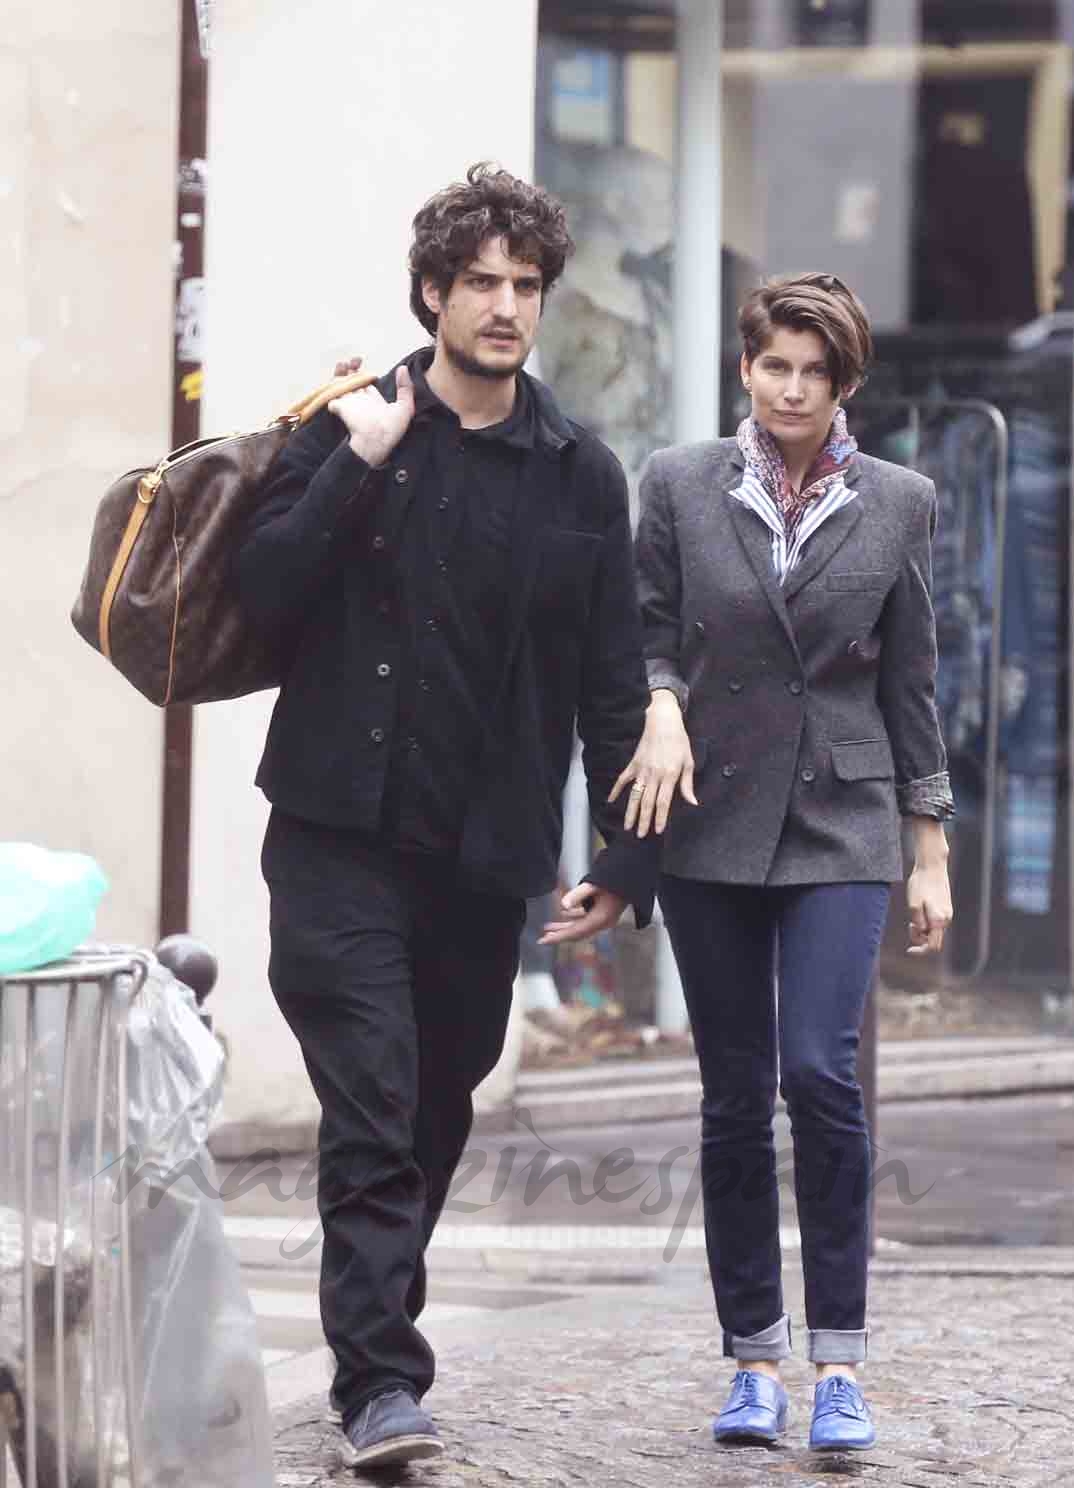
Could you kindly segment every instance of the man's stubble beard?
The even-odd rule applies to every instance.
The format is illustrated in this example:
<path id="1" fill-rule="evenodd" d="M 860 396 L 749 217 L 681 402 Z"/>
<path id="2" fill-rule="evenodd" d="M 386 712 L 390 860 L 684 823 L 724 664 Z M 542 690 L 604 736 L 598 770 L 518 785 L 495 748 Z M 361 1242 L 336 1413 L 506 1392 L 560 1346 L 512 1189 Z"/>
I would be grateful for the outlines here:
<path id="1" fill-rule="evenodd" d="M 522 369 L 530 351 L 528 347 L 515 364 L 508 366 L 488 366 L 456 345 L 441 331 L 439 339 L 445 357 L 457 371 L 465 375 L 492 381 L 502 381 L 513 380 Z"/>

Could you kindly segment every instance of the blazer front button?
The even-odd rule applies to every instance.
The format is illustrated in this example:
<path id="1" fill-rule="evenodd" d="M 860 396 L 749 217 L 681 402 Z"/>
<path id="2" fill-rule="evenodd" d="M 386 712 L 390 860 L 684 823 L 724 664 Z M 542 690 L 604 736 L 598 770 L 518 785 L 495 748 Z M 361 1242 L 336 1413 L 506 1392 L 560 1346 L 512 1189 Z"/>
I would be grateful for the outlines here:
<path id="1" fill-rule="evenodd" d="M 734 694 L 740 693 L 742 691 L 743 685 L 741 681 L 737 679 L 731 679 L 727 685 L 729 691 Z"/>
<path id="2" fill-rule="evenodd" d="M 385 737 L 385 731 L 381 728 L 377 727 L 372 729 L 369 736 L 372 743 L 378 745 L 383 744 Z"/>
<path id="3" fill-rule="evenodd" d="M 407 483 L 409 479 L 409 472 L 404 468 L 398 468 L 394 474 L 394 479 L 396 483 L 401 485 Z"/>
<path id="4" fill-rule="evenodd" d="M 737 766 L 733 763 L 730 762 L 723 765 L 721 774 L 726 778 L 731 778 L 736 772 Z"/>
<path id="5" fill-rule="evenodd" d="M 803 683 L 799 680 L 796 679 L 791 681 L 787 684 L 789 692 L 794 695 L 800 695 L 803 690 Z"/>
<path id="6" fill-rule="evenodd" d="M 808 784 L 813 782 L 816 778 L 816 774 L 814 770 L 810 768 L 805 768 L 800 772 L 800 777 L 803 782 Z"/>
<path id="7" fill-rule="evenodd" d="M 849 654 L 857 654 L 860 649 L 860 645 L 857 639 L 850 641 L 847 649 Z"/>
<path id="8" fill-rule="evenodd" d="M 698 634 L 705 634 L 705 627 L 703 622 L 698 619 L 695 623 L 695 629 Z"/>

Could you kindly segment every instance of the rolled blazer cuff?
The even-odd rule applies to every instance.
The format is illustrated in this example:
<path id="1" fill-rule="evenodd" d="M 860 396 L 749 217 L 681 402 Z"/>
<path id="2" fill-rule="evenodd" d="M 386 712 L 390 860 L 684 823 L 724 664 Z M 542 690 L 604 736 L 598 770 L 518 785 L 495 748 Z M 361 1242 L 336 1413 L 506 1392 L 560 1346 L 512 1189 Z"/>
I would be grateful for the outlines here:
<path id="1" fill-rule="evenodd" d="M 927 816 L 943 821 L 955 816 L 955 807 L 948 772 L 944 771 L 934 775 L 905 783 L 896 787 L 897 802 L 900 813 L 907 816 Z"/>
<path id="2" fill-rule="evenodd" d="M 670 690 L 675 696 L 684 715 L 689 701 L 690 692 L 689 687 L 678 673 L 673 661 L 662 659 L 646 660 L 647 678 L 650 692 L 660 689 Z"/>

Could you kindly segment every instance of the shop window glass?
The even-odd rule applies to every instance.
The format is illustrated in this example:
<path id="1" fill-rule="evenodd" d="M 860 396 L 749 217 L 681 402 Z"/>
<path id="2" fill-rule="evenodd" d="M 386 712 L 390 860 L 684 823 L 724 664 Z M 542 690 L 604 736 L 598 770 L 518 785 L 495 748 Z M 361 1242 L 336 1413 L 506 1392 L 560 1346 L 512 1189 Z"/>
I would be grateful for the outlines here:
<path id="1" fill-rule="evenodd" d="M 537 174 L 566 204 L 577 249 L 562 283 L 546 306 L 540 345 L 540 369 L 570 412 L 602 436 L 619 455 L 634 489 L 646 456 L 671 439 L 670 408 L 671 348 L 670 317 L 671 240 L 673 227 L 675 61 L 669 15 L 632 8 L 625 20 L 585 6 L 543 7 L 538 73 Z"/>
<path id="2" fill-rule="evenodd" d="M 801 268 L 827 268 L 857 288 L 871 311 L 877 335 L 878 363 L 848 413 L 865 450 L 920 469 L 936 481 L 941 516 L 935 551 L 935 593 L 940 645 L 939 696 L 960 815 L 952 830 L 957 919 L 945 965 L 906 961 L 895 923 L 885 965 L 891 975 L 1023 982 L 1042 1008 L 1070 987 L 1070 536 L 1074 335 L 1074 261 L 1070 218 L 1074 8 L 1073 0 L 822 0 L 726 0 L 719 70 L 722 118 L 723 241 L 713 247 L 712 292 L 721 296 L 724 337 L 720 408 L 713 432 L 730 435 L 749 409 L 736 376 L 735 307 L 759 276 Z M 568 202 L 579 251 L 546 315 L 541 368 L 570 410 L 610 442 L 635 484 L 648 452 L 670 441 L 675 191 L 690 185 L 677 179 L 674 143 L 677 72 L 674 6 L 601 3 L 541 5 L 537 173 Z"/>

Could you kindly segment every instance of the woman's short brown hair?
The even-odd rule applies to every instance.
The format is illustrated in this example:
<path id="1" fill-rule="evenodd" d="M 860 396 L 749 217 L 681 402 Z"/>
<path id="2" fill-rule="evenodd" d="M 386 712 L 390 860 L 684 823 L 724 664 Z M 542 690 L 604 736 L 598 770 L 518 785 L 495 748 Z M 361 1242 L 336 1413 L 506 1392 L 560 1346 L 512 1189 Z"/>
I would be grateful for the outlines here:
<path id="1" fill-rule="evenodd" d="M 547 294 L 561 274 L 573 246 L 562 205 L 545 191 L 485 162 L 471 166 L 464 182 L 453 183 L 432 197 L 418 212 L 413 221 L 413 240 L 409 257 L 411 280 L 410 307 L 428 333 L 436 336 L 438 317 L 423 301 L 423 280 L 430 279 L 444 296 L 448 293 L 457 275 L 478 257 L 483 244 L 491 238 L 503 238 L 511 258 L 540 267 L 543 293 Z"/>
<path id="2" fill-rule="evenodd" d="M 868 314 L 861 300 L 834 275 L 814 272 L 776 277 L 763 282 L 748 298 L 739 313 L 739 327 L 748 364 L 767 348 L 777 327 L 816 332 L 825 343 L 827 364 L 834 394 L 845 393 L 862 383 L 873 354 L 873 343 Z"/>

